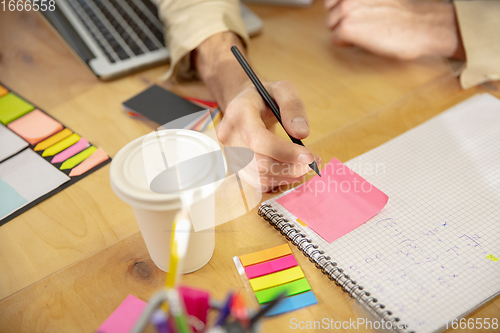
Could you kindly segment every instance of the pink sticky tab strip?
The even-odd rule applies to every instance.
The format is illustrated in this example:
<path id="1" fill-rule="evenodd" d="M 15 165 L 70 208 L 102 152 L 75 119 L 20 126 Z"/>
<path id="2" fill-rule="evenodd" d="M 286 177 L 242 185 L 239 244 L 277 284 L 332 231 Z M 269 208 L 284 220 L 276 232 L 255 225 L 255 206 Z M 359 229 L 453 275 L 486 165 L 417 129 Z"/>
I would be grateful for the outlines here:
<path id="1" fill-rule="evenodd" d="M 51 162 L 52 163 L 59 163 L 64 161 L 85 149 L 86 148 L 90 145 L 88 141 L 84 138 L 81 138 L 78 142 L 71 146 L 54 156 L 54 157 Z"/>
<path id="2" fill-rule="evenodd" d="M 294 255 L 290 255 L 285 257 L 266 262 L 252 266 L 246 267 L 245 270 L 247 277 L 250 279 L 265 275 L 276 272 L 293 267 L 298 265 Z"/>
<path id="3" fill-rule="evenodd" d="M 127 297 L 111 315 L 96 331 L 96 333 L 129 333 L 132 329 L 139 317 L 146 307 L 147 303 L 129 294 Z"/>

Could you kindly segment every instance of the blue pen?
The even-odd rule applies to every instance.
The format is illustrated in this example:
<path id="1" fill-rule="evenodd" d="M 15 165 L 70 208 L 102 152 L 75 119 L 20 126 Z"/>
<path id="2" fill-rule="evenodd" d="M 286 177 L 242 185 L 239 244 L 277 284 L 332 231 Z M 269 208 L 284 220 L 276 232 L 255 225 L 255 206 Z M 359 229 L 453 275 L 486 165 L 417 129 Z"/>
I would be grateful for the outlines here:
<path id="1" fill-rule="evenodd" d="M 215 326 L 222 326 L 225 322 L 230 312 L 231 304 L 233 296 L 233 293 L 229 293 L 227 300 L 224 306 L 220 311 L 220 315 L 218 321 L 217 321 Z"/>

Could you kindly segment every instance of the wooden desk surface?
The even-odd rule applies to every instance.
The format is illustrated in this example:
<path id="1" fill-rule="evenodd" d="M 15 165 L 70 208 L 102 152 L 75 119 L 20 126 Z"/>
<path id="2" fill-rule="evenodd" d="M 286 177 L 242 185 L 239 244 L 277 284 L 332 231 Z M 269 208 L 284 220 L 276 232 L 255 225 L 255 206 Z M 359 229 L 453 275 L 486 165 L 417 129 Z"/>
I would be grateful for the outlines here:
<path id="1" fill-rule="evenodd" d="M 130 207 L 116 197 L 109 186 L 109 165 L 43 202 L 0 228 L 0 331 L 11 332 L 93 332 L 130 293 L 146 301 L 162 285 L 166 274 L 155 267 L 149 256 Z M 476 93 L 485 91 L 500 97 L 500 83 L 489 83 L 466 91 L 462 90 L 442 59 L 430 58 L 407 62 L 381 58 L 357 49 L 338 49 L 331 46 L 324 24 L 325 14 L 320 0 L 309 8 L 250 6 L 266 22 L 262 34 L 252 39 L 250 56 L 255 68 L 269 80 L 289 79 L 297 85 L 309 112 L 311 133 L 305 144 L 321 155 L 324 162 L 334 157 L 346 161 L 387 141 Z M 120 103 L 158 80 L 169 66 L 164 65 L 110 82 L 99 82 L 58 38 L 36 13 L 0 12 L 0 80 L 43 109 L 114 156 L 128 142 L 151 131 L 153 125 L 128 118 Z M 215 297 L 222 299 L 228 291 L 243 288 L 232 262 L 231 257 L 285 243 L 283 237 L 257 216 L 255 210 L 216 229 L 216 248 L 212 260 L 200 270 L 184 277 L 183 283 L 212 290 Z M 356 303 L 325 277 L 294 248 L 294 253 L 315 291 L 320 304 L 266 321 L 264 331 L 289 331 L 291 317 L 303 321 L 324 319 L 343 320 L 367 316 Z M 207 89 L 200 83 L 178 85 L 160 83 L 177 93 L 210 99 Z M 500 299 L 496 298 L 472 314 L 472 318 L 499 318 Z M 273 194 L 265 194 L 264 200 Z"/>

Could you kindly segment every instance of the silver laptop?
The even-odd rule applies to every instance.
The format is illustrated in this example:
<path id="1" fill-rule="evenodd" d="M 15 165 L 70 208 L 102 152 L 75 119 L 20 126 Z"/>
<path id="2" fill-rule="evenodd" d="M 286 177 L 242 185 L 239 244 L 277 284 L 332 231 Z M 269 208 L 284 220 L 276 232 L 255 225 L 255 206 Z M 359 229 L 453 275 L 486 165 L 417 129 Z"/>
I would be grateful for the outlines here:
<path id="1" fill-rule="evenodd" d="M 157 6 L 150 0 L 56 0 L 56 11 L 46 11 L 42 12 L 46 19 L 77 54 L 100 79 L 106 80 L 118 77 L 137 70 L 167 61 L 170 56 L 165 46 L 162 23 L 158 18 Z M 244 5 L 240 5 L 243 18 L 249 35 L 256 35 L 262 28 L 264 22 Z"/>

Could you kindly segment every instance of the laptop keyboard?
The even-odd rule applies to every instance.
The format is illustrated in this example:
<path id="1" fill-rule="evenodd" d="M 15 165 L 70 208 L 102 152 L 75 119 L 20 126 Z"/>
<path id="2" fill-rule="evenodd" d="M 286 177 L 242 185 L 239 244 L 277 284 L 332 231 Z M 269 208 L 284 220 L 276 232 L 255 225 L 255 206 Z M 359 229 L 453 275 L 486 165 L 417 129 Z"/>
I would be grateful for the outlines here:
<path id="1" fill-rule="evenodd" d="M 163 32 L 163 24 L 159 21 L 156 5 L 149 0 L 67 0 L 71 8 L 111 63 L 135 57 L 145 53 L 157 50 L 165 47 Z"/>

